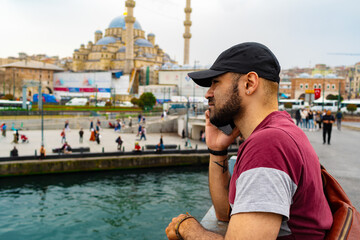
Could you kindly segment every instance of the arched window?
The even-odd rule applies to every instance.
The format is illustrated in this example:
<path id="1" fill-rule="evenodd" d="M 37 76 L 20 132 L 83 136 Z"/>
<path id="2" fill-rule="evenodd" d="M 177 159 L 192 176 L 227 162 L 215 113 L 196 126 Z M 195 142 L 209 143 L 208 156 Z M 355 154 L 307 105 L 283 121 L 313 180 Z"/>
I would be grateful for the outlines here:
<path id="1" fill-rule="evenodd" d="M 332 84 L 332 89 L 335 89 L 336 88 L 335 84 Z"/>
<path id="2" fill-rule="evenodd" d="M 304 88 L 303 87 L 303 84 L 300 84 L 300 89 Z"/>
<path id="3" fill-rule="evenodd" d="M 317 84 L 314 84 L 313 88 L 316 89 L 317 88 Z"/>
<path id="4" fill-rule="evenodd" d="M 305 89 L 308 89 L 308 84 L 305 84 Z"/>
<path id="5" fill-rule="evenodd" d="M 327 89 L 330 89 L 330 84 L 327 84 Z"/>

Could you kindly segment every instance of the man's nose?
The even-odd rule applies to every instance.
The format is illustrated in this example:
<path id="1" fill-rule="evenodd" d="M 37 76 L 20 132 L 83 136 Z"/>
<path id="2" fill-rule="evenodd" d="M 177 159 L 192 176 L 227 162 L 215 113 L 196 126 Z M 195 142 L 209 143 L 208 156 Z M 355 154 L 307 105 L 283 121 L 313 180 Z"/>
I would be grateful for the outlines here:
<path id="1" fill-rule="evenodd" d="M 205 96 L 206 99 L 208 99 L 212 97 L 213 97 L 213 91 L 211 87 L 210 87 L 206 93 Z"/>

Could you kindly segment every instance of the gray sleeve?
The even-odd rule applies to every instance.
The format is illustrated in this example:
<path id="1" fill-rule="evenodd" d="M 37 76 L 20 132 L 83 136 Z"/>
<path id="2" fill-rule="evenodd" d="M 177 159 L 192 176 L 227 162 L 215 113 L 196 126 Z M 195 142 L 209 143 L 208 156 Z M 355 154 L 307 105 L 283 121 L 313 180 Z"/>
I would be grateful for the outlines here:
<path id="1" fill-rule="evenodd" d="M 236 193 L 231 215 L 238 213 L 251 212 L 267 212 L 276 213 L 284 216 L 286 221 L 289 219 L 290 206 L 292 203 L 292 198 L 296 191 L 297 187 L 288 174 L 283 171 L 271 168 L 266 168 L 262 167 L 244 171 L 239 177 L 236 182 Z"/>

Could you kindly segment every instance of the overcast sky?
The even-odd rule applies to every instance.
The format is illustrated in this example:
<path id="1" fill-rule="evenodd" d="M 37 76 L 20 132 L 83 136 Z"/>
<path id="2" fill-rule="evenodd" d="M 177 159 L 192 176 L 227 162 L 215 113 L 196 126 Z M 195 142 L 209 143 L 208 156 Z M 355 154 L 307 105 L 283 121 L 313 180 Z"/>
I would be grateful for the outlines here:
<path id="1" fill-rule="evenodd" d="M 212 64 L 218 55 L 224 50 L 240 42 L 251 41 L 261 42 L 269 47 L 278 58 L 283 69 L 297 66 L 302 67 L 313 66 L 318 63 L 323 63 L 331 66 L 350 65 L 360 61 L 360 1 L 355 0 L 201 0 L 192 0 L 191 5 L 193 11 L 191 15 L 192 25 L 191 29 L 192 37 L 190 43 L 190 62 L 192 66 L 197 61 L 204 65 Z M 72 56 L 73 50 L 90 41 L 94 41 L 94 32 L 99 29 L 104 32 L 113 18 L 122 15 L 125 11 L 125 0 L 0 0 L 0 57 L 17 56 L 17 52 L 25 52 L 30 55 L 44 53 L 50 56 L 55 55 L 62 57 Z M 153 32 L 156 36 L 156 43 L 175 60 L 183 64 L 183 39 L 185 14 L 184 9 L 187 0 L 136 0 L 134 15 L 141 25 L 146 34 Z M 356 56 L 346 55 L 332 55 L 328 53 L 338 53 L 357 54 Z"/>

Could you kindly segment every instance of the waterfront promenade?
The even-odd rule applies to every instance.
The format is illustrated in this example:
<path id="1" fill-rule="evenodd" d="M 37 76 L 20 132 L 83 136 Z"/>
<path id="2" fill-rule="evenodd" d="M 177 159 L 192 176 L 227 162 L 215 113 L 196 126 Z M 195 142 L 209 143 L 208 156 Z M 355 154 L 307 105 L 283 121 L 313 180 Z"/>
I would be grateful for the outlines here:
<path id="1" fill-rule="evenodd" d="M 310 132 L 306 131 L 307 136 L 318 155 L 321 162 L 327 169 L 340 183 L 356 207 L 360 210 L 360 190 L 358 186 L 360 179 L 360 161 L 359 157 L 360 153 L 359 147 L 360 131 L 360 124 L 344 122 L 342 131 L 338 131 L 335 124 L 333 127 L 331 145 L 323 145 L 322 140 L 322 131 Z M 105 152 L 117 152 L 116 138 L 120 134 L 124 142 L 123 145 L 126 151 L 131 151 L 134 147 L 134 143 L 140 138 L 134 133 L 117 133 L 112 129 L 105 128 L 101 130 L 102 139 L 100 144 L 89 141 L 90 135 L 89 129 L 84 129 L 84 143 L 79 143 L 78 129 L 73 129 L 67 133 L 67 140 L 72 147 L 90 147 L 90 152 L 102 152 L 103 147 Z M 25 134 L 30 138 L 30 143 L 25 143 L 12 144 L 13 137 L 10 130 L 6 138 L 0 137 L 0 156 L 5 157 L 9 156 L 10 149 L 15 145 L 19 150 L 19 156 L 30 155 L 34 155 L 35 149 L 39 149 L 41 141 L 41 131 L 38 130 L 20 131 L 21 134 Z M 61 147 L 61 141 L 60 130 L 46 130 L 44 134 L 45 146 L 48 154 L 53 154 L 51 149 Z M 164 144 L 173 144 L 180 145 L 181 149 L 185 149 L 185 140 L 180 137 L 177 133 L 163 133 Z M 148 133 L 146 141 L 140 141 L 140 145 L 151 144 L 157 144 L 160 139 L 160 133 Z M 194 149 L 197 144 L 199 149 L 206 149 L 206 144 L 198 140 L 190 140 Z"/>

